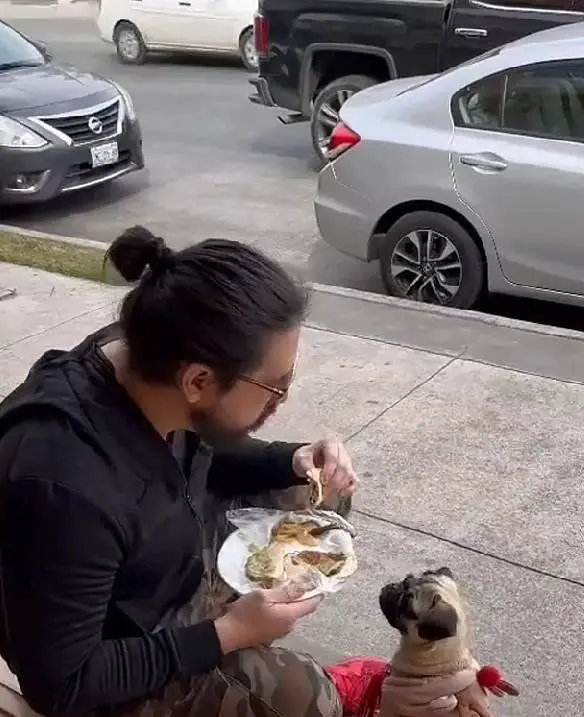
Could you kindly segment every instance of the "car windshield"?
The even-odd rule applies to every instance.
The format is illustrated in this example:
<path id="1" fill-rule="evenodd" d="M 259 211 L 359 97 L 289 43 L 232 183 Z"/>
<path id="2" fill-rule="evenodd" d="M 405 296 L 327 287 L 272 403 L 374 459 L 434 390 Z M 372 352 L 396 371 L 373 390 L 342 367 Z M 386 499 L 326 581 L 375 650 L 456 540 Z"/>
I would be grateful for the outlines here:
<path id="1" fill-rule="evenodd" d="M 0 22 L 0 71 L 13 68 L 44 65 L 46 61 L 41 52 L 30 42 L 8 25 L 4 23 Z"/>

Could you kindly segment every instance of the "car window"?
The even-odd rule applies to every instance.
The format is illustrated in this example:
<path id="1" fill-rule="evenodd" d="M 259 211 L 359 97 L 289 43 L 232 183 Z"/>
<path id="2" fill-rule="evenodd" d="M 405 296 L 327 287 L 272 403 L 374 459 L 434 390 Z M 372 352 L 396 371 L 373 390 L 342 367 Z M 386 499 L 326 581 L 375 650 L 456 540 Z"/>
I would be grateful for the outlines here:
<path id="1" fill-rule="evenodd" d="M 14 67 L 32 65 L 41 65 L 46 62 L 41 52 L 30 42 L 8 25 L 4 23 L 0 22 L 0 70 Z"/>
<path id="2" fill-rule="evenodd" d="M 500 128 L 502 120 L 503 101 L 505 92 L 506 75 L 500 74 L 483 79 L 467 88 L 457 95 L 453 104 L 453 111 L 455 123 L 460 126 L 483 128 Z"/>
<path id="3" fill-rule="evenodd" d="M 519 8 L 532 9 L 541 9 L 566 11 L 572 9 L 572 0 L 489 0 L 489 4 L 498 6 Z"/>
<path id="4" fill-rule="evenodd" d="M 462 126 L 490 129 L 541 137 L 552 137 L 563 139 L 584 140 L 584 61 L 565 63 L 551 63 L 519 69 L 487 78 L 464 90 L 456 96 L 452 106 L 455 124 Z"/>

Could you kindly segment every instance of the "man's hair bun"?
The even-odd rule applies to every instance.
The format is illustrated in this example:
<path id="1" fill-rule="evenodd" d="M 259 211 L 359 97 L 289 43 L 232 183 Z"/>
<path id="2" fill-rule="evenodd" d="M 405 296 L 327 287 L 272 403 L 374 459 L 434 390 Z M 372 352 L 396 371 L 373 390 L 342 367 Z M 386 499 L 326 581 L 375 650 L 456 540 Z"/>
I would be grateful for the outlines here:
<path id="1" fill-rule="evenodd" d="M 148 267 L 153 275 L 161 275 L 174 265 L 174 252 L 169 248 L 161 237 L 157 237 L 147 229 L 141 226 L 135 226 L 127 229 L 115 239 L 108 249 L 106 257 L 127 282 L 136 282 L 141 278 Z"/>

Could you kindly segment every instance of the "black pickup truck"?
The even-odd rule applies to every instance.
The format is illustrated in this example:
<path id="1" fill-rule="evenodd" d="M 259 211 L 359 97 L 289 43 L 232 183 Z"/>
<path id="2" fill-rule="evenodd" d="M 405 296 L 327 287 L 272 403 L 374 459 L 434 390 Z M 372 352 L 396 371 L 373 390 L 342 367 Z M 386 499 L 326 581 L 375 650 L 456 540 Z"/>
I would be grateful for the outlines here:
<path id="1" fill-rule="evenodd" d="M 255 21 L 255 39 L 259 57 L 259 75 L 249 81 L 256 89 L 249 99 L 254 103 L 288 110 L 279 119 L 285 124 L 309 120 L 314 148 L 321 160 L 331 131 L 337 123 L 340 106 L 351 95 L 374 84 L 396 78 L 436 73 L 522 36 L 557 25 L 584 19 L 584 0 L 260 0 Z"/>

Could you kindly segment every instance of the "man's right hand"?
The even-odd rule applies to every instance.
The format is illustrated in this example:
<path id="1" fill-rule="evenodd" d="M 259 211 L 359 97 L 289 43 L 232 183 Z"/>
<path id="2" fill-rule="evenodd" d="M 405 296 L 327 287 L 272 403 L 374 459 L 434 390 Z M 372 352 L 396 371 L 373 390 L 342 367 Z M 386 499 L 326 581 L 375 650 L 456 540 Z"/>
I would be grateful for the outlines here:
<path id="1" fill-rule="evenodd" d="M 258 590 L 243 596 L 229 605 L 226 614 L 214 621 L 216 630 L 224 654 L 249 647 L 271 644 L 275 640 L 285 637 L 292 631 L 297 620 L 314 612 L 322 600 L 320 596 L 304 600 L 299 599 L 304 593 L 304 588 L 289 586 L 270 590 Z"/>

